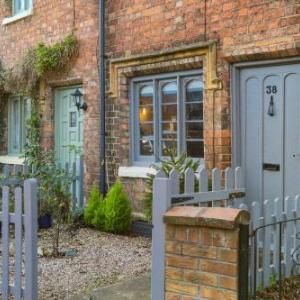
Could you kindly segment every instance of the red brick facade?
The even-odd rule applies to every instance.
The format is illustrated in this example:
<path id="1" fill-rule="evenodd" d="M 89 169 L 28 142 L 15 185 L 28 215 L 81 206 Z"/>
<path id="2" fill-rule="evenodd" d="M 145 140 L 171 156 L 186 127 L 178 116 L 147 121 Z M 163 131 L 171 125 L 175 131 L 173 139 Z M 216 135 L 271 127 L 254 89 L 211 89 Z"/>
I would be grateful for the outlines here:
<path id="1" fill-rule="evenodd" d="M 45 148 L 52 147 L 54 142 L 54 109 L 53 92 L 56 87 L 65 87 L 79 84 L 83 86 L 85 100 L 89 107 L 85 114 L 84 142 L 85 162 L 85 181 L 89 187 L 93 182 L 98 180 L 99 167 L 98 134 L 99 113 L 98 96 L 97 44 L 98 38 L 98 0 L 89 1 L 77 0 L 50 0 L 46 1 L 40 0 L 35 0 L 33 6 L 33 11 L 32 15 L 12 23 L 6 25 L 2 25 L 3 18 L 11 15 L 9 7 L 4 0 L 0 2 L 0 59 L 6 67 L 13 66 L 26 52 L 28 48 L 34 47 L 41 42 L 48 44 L 52 44 L 63 39 L 68 35 L 74 33 L 79 43 L 79 56 L 72 61 L 68 72 L 61 74 L 57 74 L 47 80 L 47 91 L 45 97 L 45 106 L 43 110 L 42 123 L 42 141 Z M 5 146 L 1 153 L 6 153 Z"/>
<path id="2" fill-rule="evenodd" d="M 208 168 L 217 167 L 223 168 L 231 164 L 231 133 L 230 64 L 236 62 L 296 56 L 300 54 L 300 3 L 296 0 L 129 0 L 116 1 L 109 0 L 107 4 L 107 25 L 106 34 L 107 56 L 109 60 L 129 58 L 133 56 L 146 55 L 159 52 L 215 40 L 217 44 L 217 73 L 222 82 L 222 89 L 205 91 L 205 161 Z M 81 0 L 35 0 L 34 4 L 33 15 L 8 25 L 0 25 L 0 58 L 7 65 L 12 65 L 27 48 L 40 42 L 51 43 L 61 39 L 73 31 L 77 37 L 80 45 L 79 57 L 74 59 L 69 72 L 58 77 L 49 79 L 45 112 L 43 116 L 43 142 L 47 147 L 53 144 L 54 137 L 52 92 L 54 87 L 82 83 L 85 95 L 85 99 L 89 106 L 85 117 L 84 144 L 86 185 L 90 186 L 92 182 L 97 181 L 99 172 L 98 129 L 98 74 L 97 70 L 98 0 L 85 1 Z M 128 88 L 131 78 L 138 75 L 161 73 L 202 67 L 202 57 L 196 57 L 190 61 L 170 61 L 163 64 L 143 65 L 139 67 L 123 69 L 118 79 L 119 95 L 108 94 L 107 105 L 107 158 L 110 184 L 115 180 L 120 166 L 130 166 L 130 136 L 129 129 L 130 113 Z M 127 178 L 126 185 L 133 198 L 142 198 L 143 181 Z M 10 13 L 3 0 L 0 7 L 0 21 Z M 135 201 L 136 210 L 141 210 L 141 204 Z M 107 78 L 108 90 L 111 84 L 108 70 Z M 204 75 L 207 70 L 204 61 Z"/>
<path id="3" fill-rule="evenodd" d="M 238 62 L 282 58 L 300 55 L 300 3 L 296 0 L 268 0 L 264 1 L 242 0 L 173 0 L 169 1 L 163 0 L 154 1 L 140 0 L 128 1 L 109 1 L 107 15 L 107 50 L 109 57 L 120 58 L 149 54 L 159 51 L 163 51 L 211 40 L 217 40 L 217 71 L 223 86 L 222 90 L 209 91 L 205 92 L 205 161 L 208 168 L 219 167 L 223 169 L 231 164 L 231 126 L 230 69 L 231 63 Z M 120 77 L 120 86 L 123 91 L 119 97 L 109 99 L 109 115 L 114 117 L 108 119 L 108 124 L 119 125 L 108 127 L 110 139 L 108 155 L 110 164 L 110 170 L 117 174 L 119 166 L 130 165 L 130 137 L 127 132 L 129 117 L 128 83 L 131 77 L 137 75 L 143 75 L 143 71 L 140 70 L 127 76 Z M 150 73 L 160 73 L 181 70 L 185 66 L 179 67 L 171 63 L 169 67 L 164 69 L 159 66 L 151 69 Z M 136 186 L 136 180 L 127 178 L 126 182 L 131 192 Z M 199 68 L 199 61 L 189 65 L 190 68 Z M 137 187 L 137 197 L 140 197 L 141 182 Z"/>

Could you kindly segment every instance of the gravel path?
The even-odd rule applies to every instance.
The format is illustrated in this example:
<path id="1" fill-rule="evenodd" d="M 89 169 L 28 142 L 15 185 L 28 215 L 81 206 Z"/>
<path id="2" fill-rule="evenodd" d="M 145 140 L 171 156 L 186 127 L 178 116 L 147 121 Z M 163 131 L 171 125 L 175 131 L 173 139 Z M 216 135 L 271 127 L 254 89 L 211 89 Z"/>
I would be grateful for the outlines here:
<path id="1" fill-rule="evenodd" d="M 38 267 L 39 300 L 69 299 L 76 295 L 88 292 L 95 288 L 113 284 L 119 281 L 136 277 L 141 274 L 144 274 L 150 271 L 151 249 L 151 240 L 143 237 L 123 236 L 113 235 L 104 233 L 88 228 L 82 228 L 71 231 L 64 230 L 61 235 L 60 251 L 71 255 L 57 258 L 50 257 L 47 253 L 51 253 L 52 247 L 52 230 L 47 230 L 39 231 L 38 243 L 39 243 L 38 251 L 40 255 Z M 13 232 L 11 232 L 10 247 L 10 282 L 13 283 L 14 277 L 14 245 Z M 0 252 L 0 260 L 2 259 L 1 250 Z M 0 264 L 0 277 L 2 272 Z M 1 248 L 1 238 L 0 240 L 0 250 Z"/>
<path id="2" fill-rule="evenodd" d="M 150 246 L 150 239 L 139 237 L 119 236 L 102 233 L 88 228 L 81 228 L 71 234 L 65 230 L 61 237 L 61 249 L 76 249 L 78 252 L 75 257 L 67 257 L 57 258 L 43 257 L 39 258 L 39 299 L 67 299 L 75 295 L 103 285 L 115 283 L 116 281 L 137 276 L 150 270 L 150 259 L 151 255 Z M 39 232 L 39 246 L 43 249 L 49 249 L 51 231 L 48 230 Z"/>

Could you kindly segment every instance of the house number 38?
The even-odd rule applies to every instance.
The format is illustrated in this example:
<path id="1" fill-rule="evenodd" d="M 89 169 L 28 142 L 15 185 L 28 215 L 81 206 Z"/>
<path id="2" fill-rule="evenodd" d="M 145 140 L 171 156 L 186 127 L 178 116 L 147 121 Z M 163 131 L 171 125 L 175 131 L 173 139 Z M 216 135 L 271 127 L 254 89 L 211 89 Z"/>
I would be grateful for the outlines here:
<path id="1" fill-rule="evenodd" d="M 266 88 L 266 93 L 269 94 L 277 94 L 278 90 L 277 86 L 276 85 L 270 86 L 272 85 L 268 85 Z"/>

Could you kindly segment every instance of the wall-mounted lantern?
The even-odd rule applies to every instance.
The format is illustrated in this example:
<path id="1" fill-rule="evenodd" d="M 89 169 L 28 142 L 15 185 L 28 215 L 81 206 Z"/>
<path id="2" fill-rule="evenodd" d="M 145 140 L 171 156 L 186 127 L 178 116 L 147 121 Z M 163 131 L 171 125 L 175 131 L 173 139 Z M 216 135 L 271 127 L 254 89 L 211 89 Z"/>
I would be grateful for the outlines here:
<path id="1" fill-rule="evenodd" d="M 86 103 L 85 103 L 83 99 L 83 95 L 78 88 L 77 88 L 75 92 L 72 94 L 70 95 L 74 98 L 76 107 L 77 107 L 78 111 L 81 109 L 85 111 L 86 111 L 88 107 Z"/>

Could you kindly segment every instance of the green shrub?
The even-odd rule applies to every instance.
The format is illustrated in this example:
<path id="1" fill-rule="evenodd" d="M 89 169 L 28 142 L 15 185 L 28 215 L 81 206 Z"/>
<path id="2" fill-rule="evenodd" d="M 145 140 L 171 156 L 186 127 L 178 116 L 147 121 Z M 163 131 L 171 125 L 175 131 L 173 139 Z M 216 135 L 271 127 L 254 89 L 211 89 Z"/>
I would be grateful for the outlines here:
<path id="1" fill-rule="evenodd" d="M 93 220 L 92 221 L 92 225 L 99 230 L 104 230 L 105 224 L 105 204 L 106 202 L 101 198 L 99 203 L 98 204 L 95 211 Z"/>
<path id="2" fill-rule="evenodd" d="M 86 225 L 93 226 L 94 226 L 94 222 L 95 214 L 98 208 L 101 204 L 101 202 L 103 202 L 99 189 L 95 186 L 93 186 L 91 190 L 87 205 L 84 210 L 84 220 L 86 224 Z"/>
<path id="3" fill-rule="evenodd" d="M 112 187 L 106 197 L 105 202 L 105 231 L 118 234 L 124 233 L 128 231 L 131 224 L 131 207 L 129 199 L 123 188 L 123 184 L 118 180 Z"/>

